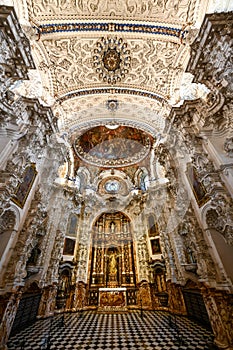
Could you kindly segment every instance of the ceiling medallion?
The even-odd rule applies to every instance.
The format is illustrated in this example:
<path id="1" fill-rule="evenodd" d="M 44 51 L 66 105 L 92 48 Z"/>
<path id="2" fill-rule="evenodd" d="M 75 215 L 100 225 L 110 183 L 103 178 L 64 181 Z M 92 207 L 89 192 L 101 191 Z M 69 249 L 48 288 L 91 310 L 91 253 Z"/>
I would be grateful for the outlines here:
<path id="1" fill-rule="evenodd" d="M 106 105 L 107 109 L 111 111 L 111 112 L 115 112 L 118 108 L 119 106 L 119 102 L 116 100 L 108 100 L 106 103 Z"/>
<path id="2" fill-rule="evenodd" d="M 120 53 L 116 51 L 116 48 L 112 49 L 108 48 L 107 52 L 104 53 L 103 58 L 103 63 L 105 68 L 109 71 L 114 71 L 114 72 L 118 69 L 120 69 L 121 58 L 120 57 Z"/>
<path id="3" fill-rule="evenodd" d="M 110 84 L 115 84 L 125 78 L 125 76 L 129 71 L 131 63 L 130 51 L 127 47 L 127 43 L 123 42 L 121 38 L 120 39 L 114 38 L 106 38 L 102 37 L 96 44 L 96 48 L 94 50 L 94 54 L 93 59 L 96 72 L 101 80 Z"/>

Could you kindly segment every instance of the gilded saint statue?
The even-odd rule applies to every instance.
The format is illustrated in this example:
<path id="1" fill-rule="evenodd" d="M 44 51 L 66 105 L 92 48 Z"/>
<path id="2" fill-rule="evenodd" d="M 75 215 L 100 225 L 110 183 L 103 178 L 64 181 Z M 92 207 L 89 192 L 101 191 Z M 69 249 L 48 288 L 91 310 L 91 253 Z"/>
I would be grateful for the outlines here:
<path id="1" fill-rule="evenodd" d="M 114 252 L 110 252 L 112 253 L 109 256 L 109 273 L 112 274 L 116 274 L 117 272 L 117 263 L 116 256 Z"/>
<path id="2" fill-rule="evenodd" d="M 115 231 L 115 223 L 112 221 L 110 225 L 111 234 L 112 233 L 116 232 Z"/>

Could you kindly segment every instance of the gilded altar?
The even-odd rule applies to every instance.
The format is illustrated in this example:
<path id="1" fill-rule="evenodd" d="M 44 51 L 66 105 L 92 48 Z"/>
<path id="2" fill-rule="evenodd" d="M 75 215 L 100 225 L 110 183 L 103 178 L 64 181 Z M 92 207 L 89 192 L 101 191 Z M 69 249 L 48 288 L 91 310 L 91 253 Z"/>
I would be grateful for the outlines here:
<path id="1" fill-rule="evenodd" d="M 92 245 L 90 257 L 90 273 L 89 278 L 90 288 L 93 289 L 108 287 L 108 288 L 127 287 L 135 287 L 136 281 L 133 247 L 133 239 L 130 227 L 130 221 L 125 215 L 119 212 L 115 213 L 105 213 L 99 217 L 94 226 L 93 232 Z"/>

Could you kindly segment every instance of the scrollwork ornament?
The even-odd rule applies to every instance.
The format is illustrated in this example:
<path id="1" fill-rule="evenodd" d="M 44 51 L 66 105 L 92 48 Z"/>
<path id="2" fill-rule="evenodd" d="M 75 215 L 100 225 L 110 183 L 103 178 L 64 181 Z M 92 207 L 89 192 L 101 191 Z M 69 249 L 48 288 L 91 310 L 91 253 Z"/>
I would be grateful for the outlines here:
<path id="1" fill-rule="evenodd" d="M 209 228 L 211 228 L 215 229 L 221 233 L 222 233 L 226 241 L 229 245 L 232 245 L 233 241 L 233 227 L 232 200 L 224 197 L 224 196 L 218 193 L 214 193 L 211 202 L 211 208 L 207 211 L 206 216 L 206 222 Z"/>
<path id="2" fill-rule="evenodd" d="M 233 158 L 233 135 L 232 137 L 226 138 L 224 145 L 224 149 L 227 154 L 230 158 Z"/>
<path id="3" fill-rule="evenodd" d="M 6 231 L 10 231 L 14 228 L 15 224 L 15 213 L 10 210 L 6 210 L 2 216 L 0 218 L 0 235 Z"/>

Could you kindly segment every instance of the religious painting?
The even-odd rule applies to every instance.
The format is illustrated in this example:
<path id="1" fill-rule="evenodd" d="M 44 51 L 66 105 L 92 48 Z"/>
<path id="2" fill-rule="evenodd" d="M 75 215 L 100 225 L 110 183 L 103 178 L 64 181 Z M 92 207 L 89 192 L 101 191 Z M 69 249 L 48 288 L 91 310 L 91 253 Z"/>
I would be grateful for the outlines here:
<path id="1" fill-rule="evenodd" d="M 187 168 L 187 176 L 191 186 L 196 200 L 200 208 L 203 204 L 205 204 L 209 199 L 210 198 L 206 195 L 207 193 L 205 188 L 201 181 L 199 180 L 197 170 L 190 164 Z"/>
<path id="2" fill-rule="evenodd" d="M 159 254 L 161 254 L 161 249 L 159 241 L 159 239 L 153 239 L 149 242 L 151 242 L 151 245 L 152 255 Z"/>
<path id="3" fill-rule="evenodd" d="M 159 234 L 158 226 L 153 215 L 150 215 L 148 219 L 148 226 L 149 224 L 148 233 L 149 237 L 151 237 L 158 236 Z"/>
<path id="4" fill-rule="evenodd" d="M 132 127 L 119 125 L 116 129 L 110 129 L 105 126 L 101 126 L 95 127 L 89 130 L 75 140 L 74 147 L 77 154 L 80 158 L 99 166 L 119 166 L 133 164 L 145 158 L 145 156 L 149 153 L 151 144 L 150 140 L 150 136 L 145 133 L 145 132 Z"/>
<path id="5" fill-rule="evenodd" d="M 110 292 L 101 292 L 100 295 L 100 305 L 101 307 L 110 306 L 116 306 L 120 307 L 125 306 L 125 297 L 123 292 L 121 291 L 114 291 Z"/>
<path id="6" fill-rule="evenodd" d="M 76 236 L 77 232 L 77 228 L 78 216 L 75 214 L 71 214 L 69 218 L 68 224 L 67 235 L 72 236 Z"/>
<path id="7" fill-rule="evenodd" d="M 26 168 L 23 175 L 23 179 L 21 183 L 19 184 L 13 197 L 12 196 L 12 201 L 16 204 L 21 208 L 23 208 L 29 194 L 34 182 L 37 172 L 35 164 L 32 164 Z"/>
<path id="8" fill-rule="evenodd" d="M 74 255 L 75 244 L 75 240 L 67 238 L 65 238 L 63 253 L 63 255 Z"/>

